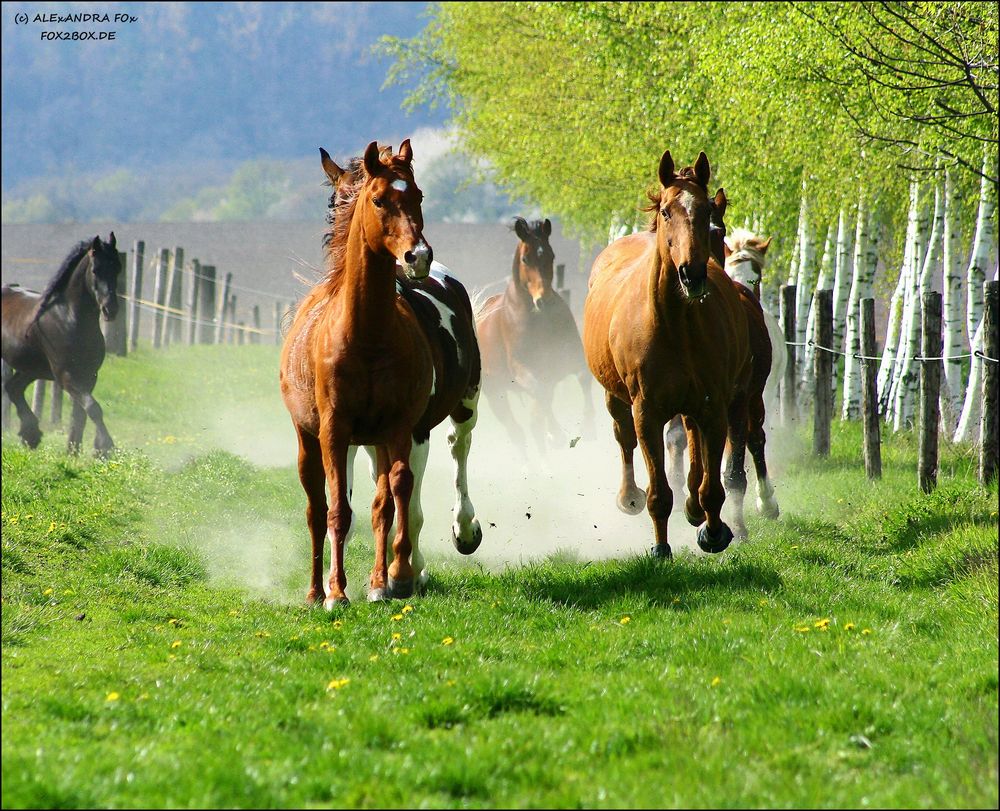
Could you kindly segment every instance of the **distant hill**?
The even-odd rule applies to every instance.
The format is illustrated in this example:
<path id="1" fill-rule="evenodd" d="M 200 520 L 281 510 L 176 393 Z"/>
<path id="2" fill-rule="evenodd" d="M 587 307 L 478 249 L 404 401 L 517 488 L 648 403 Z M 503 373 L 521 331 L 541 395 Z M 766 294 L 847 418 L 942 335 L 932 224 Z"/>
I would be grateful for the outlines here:
<path id="1" fill-rule="evenodd" d="M 369 50 L 382 34 L 414 37 L 425 25 L 424 3 L 120 3 L 98 11 L 130 13 L 140 19 L 132 24 L 14 24 L 16 14 L 95 11 L 90 4 L 5 3 L 2 21 L 2 190 L 23 195 L 33 178 L 102 175 L 124 170 L 140 175 L 159 166 L 229 168 L 249 160 L 313 158 L 320 143 L 335 154 L 354 149 L 374 138 L 395 142 L 420 127 L 441 125 L 446 111 L 417 110 L 412 116 L 401 111 L 402 88 L 380 90 L 387 68 Z M 41 41 L 42 30 L 116 30 L 114 42 Z"/>

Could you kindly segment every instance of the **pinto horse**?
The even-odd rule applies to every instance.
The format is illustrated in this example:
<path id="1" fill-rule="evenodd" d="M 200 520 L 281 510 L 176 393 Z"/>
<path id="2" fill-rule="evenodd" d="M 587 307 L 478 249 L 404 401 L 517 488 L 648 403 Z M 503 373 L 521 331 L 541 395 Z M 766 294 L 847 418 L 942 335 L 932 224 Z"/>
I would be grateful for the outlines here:
<path id="1" fill-rule="evenodd" d="M 513 258 L 511 277 L 503 293 L 488 298 L 478 310 L 476 322 L 482 349 L 484 384 L 493 410 L 518 448 L 524 448 L 524 436 L 510 408 L 509 398 L 515 392 L 523 392 L 533 401 L 532 427 L 539 452 L 545 454 L 547 436 L 561 438 L 562 432 L 551 409 L 555 385 L 569 375 L 577 376 L 583 393 L 585 434 L 592 430 L 593 410 L 590 394 L 590 375 L 583 357 L 580 335 L 569 307 L 552 286 L 554 254 L 549 241 L 552 229 L 550 220 L 529 222 L 519 216 L 512 227 L 519 239 Z"/>
<path id="2" fill-rule="evenodd" d="M 102 456 L 115 448 L 104 422 L 102 409 L 92 393 L 105 357 L 105 341 L 100 326 L 101 314 L 108 322 L 115 318 L 118 310 L 117 281 L 122 268 L 113 231 L 106 243 L 99 236 L 81 242 L 72 249 L 42 294 L 13 285 L 2 287 L 2 338 L 3 386 L 20 419 L 19 437 L 31 448 L 37 447 L 42 437 L 38 418 L 30 409 L 24 397 L 27 385 L 38 379 L 55 381 L 70 395 L 73 405 L 68 445 L 70 453 L 78 453 L 87 417 L 94 422 L 96 429 L 94 448 Z"/>
<path id="3" fill-rule="evenodd" d="M 420 490 L 432 428 L 450 416 L 449 444 L 455 464 L 458 495 L 452 532 L 454 545 L 464 554 L 473 553 L 483 536 L 467 492 L 467 460 L 476 419 L 480 379 L 480 361 L 469 297 L 460 283 L 436 269 L 431 248 L 422 235 L 421 192 L 413 178 L 411 145 L 407 139 L 395 155 L 382 153 L 374 141 L 368 146 L 356 174 L 346 173 L 322 151 L 323 167 L 334 186 L 334 210 L 327 247 L 327 275 L 304 297 L 282 347 L 280 388 L 298 437 L 300 480 L 308 498 L 306 516 L 312 543 L 312 575 L 307 601 L 323 601 L 325 608 L 348 603 L 343 555 L 353 519 L 349 494 L 356 446 L 374 446 L 376 489 L 372 512 L 376 562 L 370 576 L 369 600 L 408 597 L 427 577 L 418 543 L 422 521 Z M 330 533 L 332 548 L 330 576 L 324 588 L 322 568 L 325 534 Z M 387 537 L 395 519 L 394 560 L 387 566 Z"/>
<path id="4" fill-rule="evenodd" d="M 722 552 L 732 540 L 733 532 L 719 517 L 726 496 L 719 475 L 729 425 L 746 410 L 746 395 L 752 369 L 745 309 L 733 284 L 710 254 L 712 204 L 706 192 L 712 169 L 703 151 L 693 166 L 676 173 L 670 151 L 665 151 L 659 165 L 660 191 L 655 198 L 657 229 L 625 236 L 608 246 L 595 260 L 584 310 L 584 348 L 589 367 L 606 391 L 606 402 L 621 451 L 622 477 L 617 503 L 624 512 L 638 514 L 644 502 L 653 522 L 656 542 L 653 555 L 670 558 L 667 524 L 674 500 L 664 470 L 664 425 L 681 413 L 687 435 L 690 466 L 685 514 L 691 523 L 698 525 L 697 543 L 705 552 Z M 641 447 L 650 479 L 648 495 L 635 485 L 633 455 L 637 443 Z"/>

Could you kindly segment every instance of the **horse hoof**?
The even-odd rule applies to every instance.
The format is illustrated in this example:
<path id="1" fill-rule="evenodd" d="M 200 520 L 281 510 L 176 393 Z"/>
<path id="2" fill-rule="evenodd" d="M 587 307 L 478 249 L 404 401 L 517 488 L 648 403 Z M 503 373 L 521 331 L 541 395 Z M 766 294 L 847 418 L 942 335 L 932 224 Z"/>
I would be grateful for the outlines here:
<path id="1" fill-rule="evenodd" d="M 307 604 L 312 605 L 323 601 L 326 593 L 322 590 L 318 590 L 314 588 L 310 588 L 307 593 L 306 598 Z"/>
<path id="2" fill-rule="evenodd" d="M 464 555 L 469 555 L 475 552 L 479 547 L 482 541 L 483 536 L 481 526 L 477 519 L 472 522 L 473 536 L 469 541 L 461 539 L 455 531 L 454 524 L 452 528 L 452 540 L 454 545 L 458 552 Z"/>
<path id="3" fill-rule="evenodd" d="M 324 600 L 323 604 L 325 611 L 334 611 L 339 606 L 345 607 L 350 605 L 350 600 L 345 596 L 340 597 L 328 597 Z"/>
<path id="4" fill-rule="evenodd" d="M 414 592 L 414 579 L 401 580 L 397 580 L 389 576 L 384 596 L 389 599 L 405 599 L 413 596 Z"/>
<path id="5" fill-rule="evenodd" d="M 723 522 L 717 535 L 713 535 L 708 527 L 707 523 L 703 524 L 698 528 L 697 535 L 697 543 L 700 549 L 707 553 L 719 553 L 727 549 L 734 537 L 733 533 L 729 526 Z"/>
<path id="6" fill-rule="evenodd" d="M 657 559 L 664 559 L 668 560 L 672 559 L 672 553 L 669 544 L 666 543 L 662 544 L 656 544 L 651 549 L 651 555 Z"/>
<path id="7" fill-rule="evenodd" d="M 40 443 L 43 435 L 41 431 L 37 429 L 32 430 L 22 430 L 19 435 L 25 444 L 31 449 L 36 449 Z"/>
<path id="8" fill-rule="evenodd" d="M 417 594 L 423 595 L 426 591 L 427 585 L 429 581 L 429 575 L 427 569 L 423 568 L 417 577 L 416 584 Z"/>
<path id="9" fill-rule="evenodd" d="M 375 588 L 368 591 L 367 598 L 367 602 L 380 602 L 387 599 L 385 588 Z"/>
<path id="10" fill-rule="evenodd" d="M 758 498 L 757 503 L 757 507 L 759 514 L 768 519 L 775 520 L 779 517 L 780 513 L 779 506 L 775 500 L 764 501 Z"/>
<path id="11" fill-rule="evenodd" d="M 637 488 L 636 490 L 627 495 L 619 495 L 617 499 L 617 507 L 624 513 L 631 515 L 636 515 L 642 512 L 646 503 L 646 492 Z"/>
<path id="12" fill-rule="evenodd" d="M 685 518 L 691 526 L 699 527 L 704 523 L 705 517 L 704 511 L 700 510 L 700 505 L 692 505 L 686 501 L 684 510 Z"/>

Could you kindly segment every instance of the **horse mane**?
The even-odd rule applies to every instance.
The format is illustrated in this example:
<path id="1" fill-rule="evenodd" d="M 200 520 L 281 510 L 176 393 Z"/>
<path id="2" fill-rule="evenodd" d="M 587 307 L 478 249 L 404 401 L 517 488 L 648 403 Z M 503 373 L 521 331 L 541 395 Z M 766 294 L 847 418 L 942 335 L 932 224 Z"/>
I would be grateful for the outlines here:
<path id="1" fill-rule="evenodd" d="M 66 257 L 58 270 L 47 286 L 42 295 L 39 306 L 33 319 L 33 323 L 37 321 L 44 312 L 55 303 L 65 290 L 78 264 L 85 256 L 93 243 L 93 240 L 87 239 L 77 244 Z"/>
<path id="2" fill-rule="evenodd" d="M 766 257 L 759 247 L 766 241 L 746 228 L 734 228 L 732 234 L 727 237 L 726 241 L 732 253 L 729 259 L 750 259 L 759 265 L 762 270 L 766 264 Z"/>

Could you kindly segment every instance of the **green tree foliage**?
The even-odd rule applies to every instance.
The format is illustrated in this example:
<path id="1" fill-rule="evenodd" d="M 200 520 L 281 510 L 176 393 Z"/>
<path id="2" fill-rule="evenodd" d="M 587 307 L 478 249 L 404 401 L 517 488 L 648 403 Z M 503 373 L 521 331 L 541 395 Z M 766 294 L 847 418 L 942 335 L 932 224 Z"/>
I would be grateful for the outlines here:
<path id="1" fill-rule="evenodd" d="M 589 238 L 603 238 L 611 221 L 636 222 L 645 189 L 655 181 L 658 159 L 666 147 L 683 166 L 705 149 L 714 167 L 713 184 L 726 186 L 732 222 L 756 219 L 790 246 L 804 187 L 816 222 L 828 222 L 863 194 L 889 227 L 905 221 L 906 185 L 913 171 L 933 170 L 937 160 L 955 163 L 970 210 L 976 198 L 983 147 L 997 148 L 997 11 L 994 4 L 958 3 L 553 3 L 446 3 L 433 5 L 429 27 L 415 40 L 385 39 L 382 47 L 397 59 L 387 81 L 411 84 L 410 104 L 446 103 L 466 149 L 490 159 L 500 180 Z M 936 59 L 925 88 L 914 92 L 904 72 L 932 58 Z M 926 120 L 935 110 L 952 118 L 940 124 Z"/>

